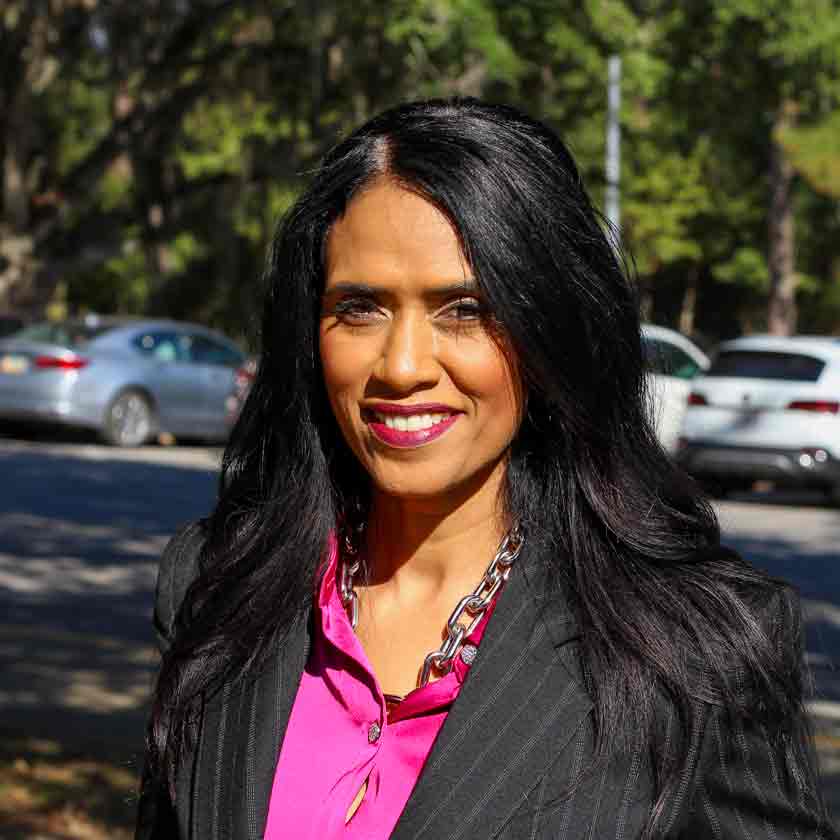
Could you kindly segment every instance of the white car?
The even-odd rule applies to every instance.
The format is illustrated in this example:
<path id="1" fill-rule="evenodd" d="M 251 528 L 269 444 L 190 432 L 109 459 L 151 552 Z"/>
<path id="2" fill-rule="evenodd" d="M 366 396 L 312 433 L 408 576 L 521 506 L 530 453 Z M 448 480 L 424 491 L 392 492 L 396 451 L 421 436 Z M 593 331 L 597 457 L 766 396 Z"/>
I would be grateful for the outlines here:
<path id="1" fill-rule="evenodd" d="M 658 438 L 666 451 L 673 454 L 676 450 L 682 422 L 694 378 L 705 371 L 709 365 L 709 360 L 705 353 L 690 340 L 674 330 L 645 323 L 642 327 L 642 337 L 648 368 L 648 381 L 652 403 L 653 419 Z"/>
<path id="2" fill-rule="evenodd" d="M 840 340 L 826 337 L 794 337 L 752 336 L 723 343 L 708 372 L 694 384 L 683 426 L 677 460 L 691 473 L 721 491 L 749 488 L 755 480 L 770 480 L 780 485 L 821 488 L 834 500 L 840 502 Z"/>

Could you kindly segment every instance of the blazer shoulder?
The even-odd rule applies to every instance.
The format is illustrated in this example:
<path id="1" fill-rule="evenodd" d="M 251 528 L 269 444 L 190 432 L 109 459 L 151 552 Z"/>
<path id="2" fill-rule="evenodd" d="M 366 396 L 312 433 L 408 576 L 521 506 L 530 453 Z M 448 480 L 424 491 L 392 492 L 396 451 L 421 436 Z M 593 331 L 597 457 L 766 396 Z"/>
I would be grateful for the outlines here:
<path id="1" fill-rule="evenodd" d="M 160 560 L 155 595 L 154 622 L 160 648 L 163 653 L 171 642 L 175 618 L 188 588 L 199 572 L 199 560 L 206 537 L 204 520 L 197 520 L 181 527 L 172 537 L 164 549 Z"/>

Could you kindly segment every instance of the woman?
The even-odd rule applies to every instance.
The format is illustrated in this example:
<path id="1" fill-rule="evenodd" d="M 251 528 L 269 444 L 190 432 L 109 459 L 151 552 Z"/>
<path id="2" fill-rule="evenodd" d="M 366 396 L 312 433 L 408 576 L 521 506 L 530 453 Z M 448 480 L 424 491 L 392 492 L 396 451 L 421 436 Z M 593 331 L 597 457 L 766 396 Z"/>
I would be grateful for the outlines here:
<path id="1" fill-rule="evenodd" d="M 318 838 L 833 837 L 822 808 L 807 746 L 802 704 L 799 613 L 793 593 L 722 548 L 712 509 L 658 447 L 646 414 L 637 300 L 565 147 L 549 129 L 510 108 L 461 100 L 410 104 L 387 111 L 358 130 L 331 153 L 278 232 L 270 257 L 259 372 L 225 454 L 219 502 L 210 518 L 176 535 L 162 559 L 155 616 L 164 652 L 152 718 L 138 834 L 142 838 Z"/>

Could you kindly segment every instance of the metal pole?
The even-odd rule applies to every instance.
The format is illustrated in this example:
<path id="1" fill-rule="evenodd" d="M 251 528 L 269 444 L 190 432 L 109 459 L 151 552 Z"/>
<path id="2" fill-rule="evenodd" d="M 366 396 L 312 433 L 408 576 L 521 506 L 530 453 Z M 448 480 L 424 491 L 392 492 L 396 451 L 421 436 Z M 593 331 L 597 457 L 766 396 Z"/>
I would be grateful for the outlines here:
<path id="1" fill-rule="evenodd" d="M 617 236 L 620 235 L 620 144 L 621 56 L 613 55 L 608 58 L 608 104 L 606 146 L 606 183 L 605 214 L 614 227 Z"/>

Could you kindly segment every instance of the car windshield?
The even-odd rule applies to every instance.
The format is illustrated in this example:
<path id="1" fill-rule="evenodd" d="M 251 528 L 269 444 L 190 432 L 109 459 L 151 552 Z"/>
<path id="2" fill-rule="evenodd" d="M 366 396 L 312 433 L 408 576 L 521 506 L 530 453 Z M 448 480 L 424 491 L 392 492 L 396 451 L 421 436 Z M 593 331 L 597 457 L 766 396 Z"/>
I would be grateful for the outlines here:
<path id="1" fill-rule="evenodd" d="M 56 344 L 73 348 L 80 348 L 112 328 L 113 324 L 91 324 L 80 321 L 67 321 L 63 322 L 41 322 L 24 328 L 11 336 L 16 340 L 23 340 L 41 343 Z"/>
<path id="2" fill-rule="evenodd" d="M 825 362 L 814 357 L 798 353 L 732 350 L 721 352 L 713 362 L 706 375 L 710 377 L 740 377 L 788 381 L 817 382 L 825 366 Z"/>

